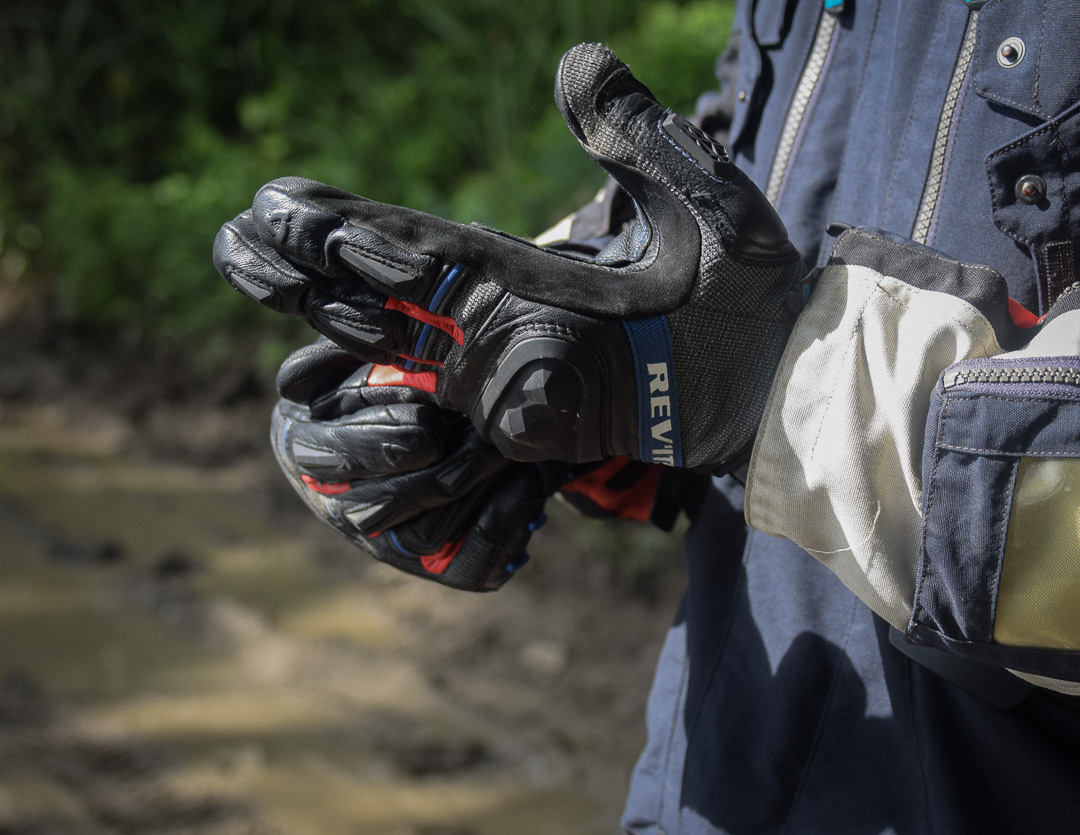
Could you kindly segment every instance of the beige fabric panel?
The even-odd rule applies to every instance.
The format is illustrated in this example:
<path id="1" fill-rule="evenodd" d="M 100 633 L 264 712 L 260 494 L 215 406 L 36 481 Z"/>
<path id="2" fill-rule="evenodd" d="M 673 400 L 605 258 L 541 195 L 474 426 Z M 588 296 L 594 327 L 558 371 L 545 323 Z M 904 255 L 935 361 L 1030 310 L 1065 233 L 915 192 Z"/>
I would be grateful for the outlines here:
<path id="1" fill-rule="evenodd" d="M 796 325 L 771 391 L 748 473 L 745 514 L 750 526 L 794 541 L 830 568 L 861 600 L 892 625 L 905 631 L 911 614 L 921 534 L 921 455 L 930 395 L 942 370 L 956 361 L 1002 353 L 990 324 L 972 305 L 951 295 L 919 289 L 866 267 L 828 266 Z"/>

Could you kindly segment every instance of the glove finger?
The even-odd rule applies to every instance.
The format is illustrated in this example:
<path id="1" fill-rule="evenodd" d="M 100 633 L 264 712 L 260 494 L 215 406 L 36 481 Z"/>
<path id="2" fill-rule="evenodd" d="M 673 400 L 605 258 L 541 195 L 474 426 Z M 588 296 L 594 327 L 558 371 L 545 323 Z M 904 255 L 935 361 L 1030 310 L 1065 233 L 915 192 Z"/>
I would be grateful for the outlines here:
<path id="1" fill-rule="evenodd" d="M 398 366 L 366 364 L 342 382 L 314 398 L 309 405 L 311 417 L 321 420 L 329 420 L 348 415 L 366 407 L 404 403 L 431 403 L 437 386 L 437 377 L 435 371 L 406 371 Z"/>
<path id="2" fill-rule="evenodd" d="M 703 216 L 706 234 L 716 234 L 729 252 L 781 260 L 791 257 L 794 252 L 782 222 L 758 188 L 731 161 L 725 148 L 690 122 L 666 110 L 613 52 L 601 44 L 582 44 L 569 50 L 562 58 L 556 76 L 556 101 L 569 128 L 587 152 L 624 187 L 667 241 L 665 256 L 690 244 L 700 233 L 696 221 L 685 205 L 687 196 Z M 647 245 L 642 241 L 637 244 L 643 255 Z"/>
<path id="3" fill-rule="evenodd" d="M 401 471 L 382 478 L 350 479 L 332 483 L 314 483 L 310 480 L 304 481 L 310 489 L 322 493 L 331 491 L 341 516 L 362 533 L 370 535 L 402 524 L 430 511 L 459 501 L 466 505 L 474 504 L 482 500 L 492 479 L 509 466 L 510 462 L 481 440 L 475 430 L 464 433 L 457 448 L 433 464 L 410 472 Z M 450 536 L 448 529 L 461 514 L 452 513 L 446 518 L 434 515 L 414 525 L 419 541 L 431 544 L 445 542 Z"/>
<path id="4" fill-rule="evenodd" d="M 313 400 L 335 389 L 351 377 L 362 365 L 361 361 L 325 337 L 320 337 L 315 342 L 296 351 L 287 358 L 279 369 L 276 379 L 277 391 L 282 398 L 303 405 L 310 405 Z"/>
<path id="5" fill-rule="evenodd" d="M 395 547 L 404 553 L 418 556 L 435 554 L 451 543 L 458 542 L 465 534 L 491 492 L 495 479 L 493 475 L 476 484 L 460 498 L 423 512 L 407 520 L 398 523 L 384 533 L 391 538 Z"/>
<path id="6" fill-rule="evenodd" d="M 383 298 L 349 276 L 341 281 L 285 258 L 272 244 L 260 238 L 251 212 L 246 212 L 222 226 L 215 239 L 213 258 L 215 266 L 234 288 L 261 304 L 286 315 L 305 319 L 324 335 L 366 361 L 393 363 L 415 342 L 415 335 L 422 326 L 395 310 L 385 308 Z"/>
<path id="7" fill-rule="evenodd" d="M 528 559 L 525 548 L 533 532 L 543 522 L 543 504 L 565 475 L 549 465 L 513 464 L 502 459 L 496 476 L 482 474 L 465 483 L 466 491 L 440 507 L 428 508 L 436 522 L 424 519 L 411 526 L 406 519 L 387 534 L 366 535 L 346 517 L 347 507 L 344 499 L 312 490 L 304 483 L 296 466 L 285 453 L 280 425 L 274 427 L 273 448 L 284 473 L 316 515 L 376 558 L 403 571 L 456 588 L 477 591 L 494 590 L 503 584 Z M 275 411 L 275 423 L 282 419 Z M 288 409 L 299 409 L 288 403 Z"/>
<path id="8" fill-rule="evenodd" d="M 287 401 L 280 401 L 274 420 L 283 453 L 301 475 L 334 487 L 336 492 L 343 492 L 337 485 L 359 479 L 374 479 L 422 469 L 440 461 L 444 454 L 448 425 L 439 409 L 426 404 L 395 404 L 371 407 L 333 421 L 310 420 L 305 409 Z"/>
<path id="9" fill-rule="evenodd" d="M 301 298 L 308 285 L 308 278 L 282 258 L 273 248 L 263 245 L 257 235 L 251 211 L 247 210 L 222 226 L 216 236 L 213 249 L 213 262 L 217 270 L 237 290 L 260 304 L 287 315 L 299 317 L 303 315 Z"/>
<path id="10" fill-rule="evenodd" d="M 422 355 L 433 328 L 444 332 L 461 345 L 465 337 L 455 321 L 443 312 L 467 275 L 461 266 L 437 254 L 438 245 L 430 253 L 394 243 L 377 233 L 378 220 L 367 223 L 348 222 L 355 213 L 379 214 L 386 206 L 314 181 L 297 178 L 284 178 L 267 183 L 256 195 L 251 212 L 263 244 L 277 249 L 286 259 L 314 277 L 311 289 L 292 292 L 303 297 L 303 304 L 315 327 L 333 340 L 360 355 L 365 345 L 393 352 L 408 361 Z M 433 218 L 407 209 L 396 209 L 420 227 Z M 448 223 L 448 227 L 466 231 L 467 227 Z M 353 310 L 359 304 L 366 310 Z"/>
<path id="11" fill-rule="evenodd" d="M 432 555 L 423 567 L 435 579 L 448 586 L 478 590 L 494 590 L 502 585 L 529 560 L 527 546 L 533 534 L 546 520 L 544 505 L 555 489 L 558 468 L 540 464 L 515 464 L 496 482 L 489 497 L 461 542 L 461 547 L 449 558 Z"/>
<path id="12" fill-rule="evenodd" d="M 665 219 L 665 258 L 650 257 L 648 243 L 658 244 L 660 236 L 646 235 L 637 251 L 638 264 L 601 265 L 583 256 L 539 247 L 529 241 L 480 226 L 465 226 L 407 208 L 378 203 L 309 180 L 286 178 L 266 184 L 253 202 L 252 217 L 262 239 L 293 263 L 338 277 L 337 286 L 357 284 L 386 294 L 387 313 L 401 312 L 418 324 L 440 329 L 462 344 L 464 337 L 445 313 L 461 287 L 469 287 L 471 278 L 490 281 L 521 298 L 583 313 L 629 318 L 655 315 L 675 310 L 691 292 L 699 269 L 701 241 L 697 220 L 667 182 L 658 183 L 641 150 L 631 152 L 636 168 L 604 163 L 638 201 L 652 198 Z M 340 344 L 348 346 L 333 328 L 336 315 L 315 326 Z M 314 231 L 297 234 L 283 228 L 310 223 Z M 393 271 L 391 278 L 378 272 L 372 262 Z M 351 281 L 339 276 L 350 270 Z M 315 301 L 305 297 L 308 310 Z M 344 298 L 344 291 L 335 291 L 335 297 Z M 678 155 L 672 148 L 663 152 Z"/>
<path id="13" fill-rule="evenodd" d="M 434 256 L 414 252 L 384 239 L 370 229 L 346 223 L 350 212 L 367 204 L 378 207 L 377 203 L 338 188 L 302 178 L 286 177 L 272 181 L 261 188 L 253 201 L 252 213 L 261 238 L 305 270 L 345 284 L 365 287 L 372 306 L 381 306 L 384 295 L 409 301 L 423 297 L 442 272 L 443 264 Z M 352 290 L 359 297 L 360 290 Z"/>
<path id="14" fill-rule="evenodd" d="M 513 464 L 495 480 L 479 507 L 460 523 L 461 515 L 453 517 L 461 532 L 452 534 L 435 550 L 427 551 L 434 543 L 411 538 L 415 534 L 407 526 L 399 526 L 376 537 L 364 539 L 363 544 L 376 558 L 406 572 L 455 588 L 472 591 L 490 591 L 499 588 L 528 560 L 526 549 L 533 533 L 544 521 L 543 507 L 554 488 L 543 465 Z"/>

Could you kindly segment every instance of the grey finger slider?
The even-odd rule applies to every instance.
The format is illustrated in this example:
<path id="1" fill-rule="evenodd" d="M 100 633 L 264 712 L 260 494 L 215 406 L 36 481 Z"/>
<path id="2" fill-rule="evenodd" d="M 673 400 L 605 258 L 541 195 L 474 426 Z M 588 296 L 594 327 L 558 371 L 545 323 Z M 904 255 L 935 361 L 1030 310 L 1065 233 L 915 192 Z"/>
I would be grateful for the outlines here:
<path id="1" fill-rule="evenodd" d="M 460 461 L 455 463 L 446 468 L 437 476 L 436 480 L 439 486 L 447 495 L 454 496 L 467 485 L 480 468 L 481 462 L 480 458 L 476 456 L 470 456 Z"/>
<path id="2" fill-rule="evenodd" d="M 260 303 L 273 302 L 275 294 L 273 289 L 259 284 L 248 278 L 239 270 L 233 268 L 228 270 L 226 276 L 231 285 L 246 296 Z"/>
<path id="3" fill-rule="evenodd" d="M 291 445 L 292 458 L 299 466 L 315 469 L 336 469 L 342 467 L 346 462 L 341 456 L 334 452 L 305 444 L 295 439 Z"/>
<path id="4" fill-rule="evenodd" d="M 365 346 L 385 350 L 392 351 L 394 347 L 394 340 L 384 332 L 363 328 L 343 322 L 321 311 L 312 311 L 312 316 L 325 328 L 340 337 L 357 342 Z"/>
<path id="5" fill-rule="evenodd" d="M 350 523 L 363 532 L 376 530 L 391 517 L 396 507 L 395 499 L 389 499 L 385 501 L 356 506 L 345 513 L 345 517 Z"/>
<path id="6" fill-rule="evenodd" d="M 343 245 L 338 249 L 341 259 L 368 278 L 392 291 L 396 294 L 407 294 L 414 288 L 419 280 L 418 277 L 402 270 L 377 261 L 351 246 Z"/>

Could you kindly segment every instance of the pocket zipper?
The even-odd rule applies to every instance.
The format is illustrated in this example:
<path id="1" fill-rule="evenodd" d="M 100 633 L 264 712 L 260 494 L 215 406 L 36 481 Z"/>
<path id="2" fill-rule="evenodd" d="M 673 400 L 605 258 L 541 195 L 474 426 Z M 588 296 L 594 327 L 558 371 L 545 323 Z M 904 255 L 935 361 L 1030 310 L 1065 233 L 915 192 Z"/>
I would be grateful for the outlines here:
<path id="1" fill-rule="evenodd" d="M 1080 386 L 1080 369 L 1063 365 L 1023 364 L 1014 366 L 1001 366 L 963 367 L 947 370 L 942 378 L 943 389 L 948 390 L 962 386 L 976 385 L 1031 384 Z"/>

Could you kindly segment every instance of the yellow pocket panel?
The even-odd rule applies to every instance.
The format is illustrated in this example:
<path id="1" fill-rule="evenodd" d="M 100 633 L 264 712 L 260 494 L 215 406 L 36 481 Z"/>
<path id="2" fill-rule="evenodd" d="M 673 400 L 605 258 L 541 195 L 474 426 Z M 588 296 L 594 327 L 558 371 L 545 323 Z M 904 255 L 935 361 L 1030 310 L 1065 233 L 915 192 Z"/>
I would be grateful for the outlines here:
<path id="1" fill-rule="evenodd" d="M 996 643 L 1019 646 L 1080 650 L 1080 459 L 1023 458 L 1020 462 L 1009 520 L 996 611 L 993 636 Z"/>

